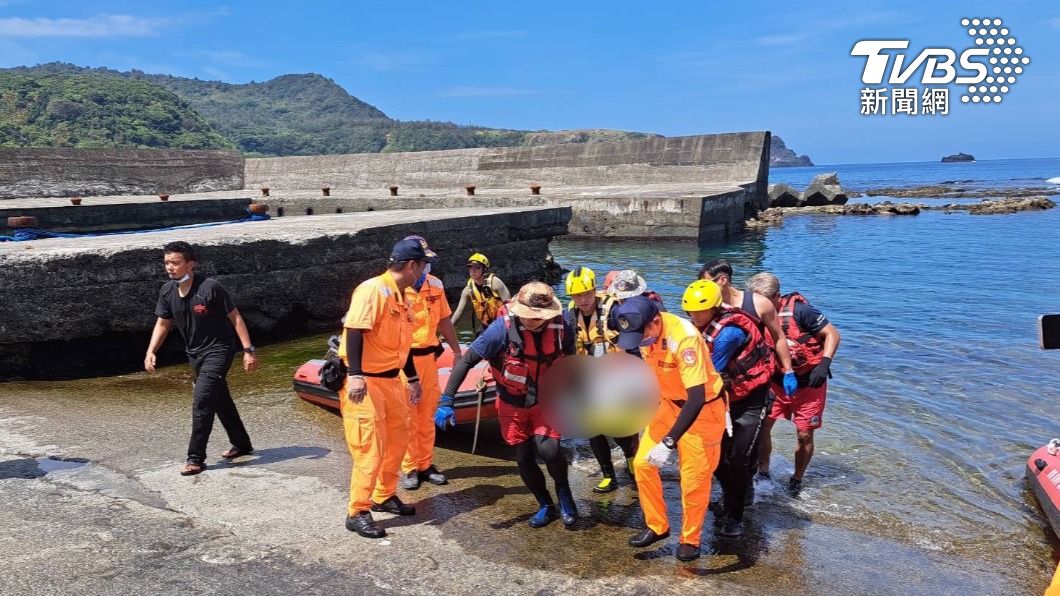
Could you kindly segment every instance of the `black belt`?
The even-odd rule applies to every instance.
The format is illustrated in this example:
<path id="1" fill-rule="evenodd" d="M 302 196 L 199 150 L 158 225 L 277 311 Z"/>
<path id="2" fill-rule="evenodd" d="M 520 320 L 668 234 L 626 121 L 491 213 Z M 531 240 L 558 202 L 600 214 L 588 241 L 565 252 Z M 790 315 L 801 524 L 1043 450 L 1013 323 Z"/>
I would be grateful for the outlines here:
<path id="1" fill-rule="evenodd" d="M 429 355 L 440 354 L 442 350 L 440 345 L 435 345 L 433 346 L 417 348 L 411 348 L 410 353 L 414 356 L 424 356 Z"/>
<path id="2" fill-rule="evenodd" d="M 397 378 L 401 369 L 397 368 L 381 372 L 362 372 L 363 376 L 367 377 L 380 378 Z"/>

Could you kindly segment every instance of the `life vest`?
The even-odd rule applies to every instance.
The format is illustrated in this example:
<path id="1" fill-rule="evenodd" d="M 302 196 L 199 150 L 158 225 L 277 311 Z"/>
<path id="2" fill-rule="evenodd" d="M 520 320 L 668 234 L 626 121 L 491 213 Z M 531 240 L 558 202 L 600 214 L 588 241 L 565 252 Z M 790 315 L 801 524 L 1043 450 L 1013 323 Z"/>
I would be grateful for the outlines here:
<path id="1" fill-rule="evenodd" d="M 736 326 L 746 334 L 746 339 L 733 357 L 729 359 L 725 371 L 718 371 L 722 376 L 733 401 L 740 400 L 769 382 L 776 368 L 775 354 L 766 341 L 756 319 L 741 309 L 722 305 L 720 315 L 712 321 L 704 332 L 704 338 L 712 350 L 716 339 L 725 326 Z"/>
<path id="2" fill-rule="evenodd" d="M 577 333 L 576 340 L 578 353 L 599 357 L 605 353 L 619 351 L 615 343 L 620 332 L 607 328 L 607 322 L 611 309 L 617 302 L 611 294 L 597 293 L 595 312 L 588 328 L 580 311 L 572 300 L 568 308 Z"/>
<path id="3" fill-rule="evenodd" d="M 807 333 L 800 329 L 794 317 L 795 306 L 799 303 L 809 304 L 805 298 L 796 291 L 781 297 L 781 304 L 778 314 L 781 323 L 781 327 L 786 339 L 790 354 L 793 369 L 798 374 L 805 374 L 822 361 L 823 354 L 823 345 L 813 334 Z"/>
<path id="4" fill-rule="evenodd" d="M 555 360 L 563 355 L 563 336 L 564 324 L 562 314 L 550 319 L 539 333 L 532 332 L 523 327 L 517 317 L 509 313 L 506 306 L 502 306 L 497 316 L 503 318 L 507 334 L 507 345 L 505 350 L 490 360 L 491 372 L 495 381 L 498 395 L 503 402 L 516 407 L 528 408 L 537 403 L 537 390 L 541 376 Z"/>
<path id="5" fill-rule="evenodd" d="M 498 315 L 499 311 L 503 305 L 502 300 L 493 292 L 492 283 L 494 276 L 491 272 L 484 275 L 484 284 L 481 288 L 469 277 L 467 285 L 474 314 L 485 329 Z"/>

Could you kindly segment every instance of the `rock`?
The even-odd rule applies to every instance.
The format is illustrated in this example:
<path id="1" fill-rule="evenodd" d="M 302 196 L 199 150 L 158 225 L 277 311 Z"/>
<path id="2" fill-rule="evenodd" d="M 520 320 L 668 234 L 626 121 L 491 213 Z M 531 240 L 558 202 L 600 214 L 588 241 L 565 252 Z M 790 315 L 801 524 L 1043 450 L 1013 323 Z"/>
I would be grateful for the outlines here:
<path id="1" fill-rule="evenodd" d="M 800 197 L 800 193 L 795 189 L 789 185 L 781 183 L 777 183 L 768 185 L 769 207 L 796 207 L 799 203 Z"/>
<path id="2" fill-rule="evenodd" d="M 975 162 L 975 157 L 969 154 L 961 153 L 956 154 L 944 156 L 941 160 L 942 163 L 963 162 Z"/>
<path id="3" fill-rule="evenodd" d="M 969 214 L 998 214 L 1013 213 L 1021 211 L 1044 210 L 1053 208 L 1056 206 L 1054 202 L 1043 196 L 1038 197 L 1016 198 L 1012 198 L 995 201 L 985 200 L 977 204 L 967 206 Z"/>
<path id="4" fill-rule="evenodd" d="M 919 214 L 920 210 L 919 206 L 912 204 L 900 204 L 882 203 L 875 206 L 876 212 L 882 214 L 905 215 L 914 215 Z"/>
<path id="5" fill-rule="evenodd" d="M 745 227 L 751 229 L 759 229 L 781 224 L 784 217 L 784 209 L 775 207 L 771 207 L 758 213 L 755 218 L 749 219 L 744 222 Z"/>
<path id="6" fill-rule="evenodd" d="M 778 135 L 772 135 L 771 138 L 769 160 L 769 167 L 791 167 L 812 166 L 814 165 L 807 155 L 797 156 L 791 149 L 787 148 L 783 140 Z"/>
<path id="7" fill-rule="evenodd" d="M 834 172 L 816 175 L 800 196 L 799 206 L 844 205 L 849 198 L 839 185 L 838 175 Z"/>

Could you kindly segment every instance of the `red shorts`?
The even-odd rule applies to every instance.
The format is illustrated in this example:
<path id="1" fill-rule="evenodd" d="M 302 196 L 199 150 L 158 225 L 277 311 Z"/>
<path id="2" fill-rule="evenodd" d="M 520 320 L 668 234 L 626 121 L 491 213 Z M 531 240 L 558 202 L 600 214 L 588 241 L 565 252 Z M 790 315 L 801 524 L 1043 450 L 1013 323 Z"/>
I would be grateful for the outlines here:
<path id="1" fill-rule="evenodd" d="M 538 403 L 529 408 L 521 408 L 509 405 L 498 398 L 494 401 L 498 413 L 499 425 L 503 438 L 508 444 L 513 446 L 537 436 L 559 439 L 560 435 L 546 420 L 542 409 Z"/>
<path id="2" fill-rule="evenodd" d="M 784 394 L 782 386 L 774 383 L 772 387 L 775 397 L 769 416 L 773 420 L 784 418 L 792 420 L 797 430 L 812 430 L 822 427 L 823 412 L 825 407 L 827 382 L 817 388 L 805 387 L 800 387 L 793 396 L 789 397 Z"/>

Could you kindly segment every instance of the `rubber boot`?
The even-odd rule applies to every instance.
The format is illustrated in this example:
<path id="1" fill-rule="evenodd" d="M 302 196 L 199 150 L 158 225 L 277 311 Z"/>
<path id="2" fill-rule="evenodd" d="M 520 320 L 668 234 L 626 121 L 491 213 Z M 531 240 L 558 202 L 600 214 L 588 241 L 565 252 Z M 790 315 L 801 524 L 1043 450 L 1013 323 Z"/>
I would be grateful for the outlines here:
<path id="1" fill-rule="evenodd" d="M 533 528 L 540 528 L 548 525 L 558 517 L 555 505 L 549 504 L 541 507 L 528 521 L 529 526 Z"/>
<path id="2" fill-rule="evenodd" d="M 576 523 L 578 518 L 578 513 L 575 501 L 569 487 L 562 489 L 557 489 L 557 493 L 561 518 L 564 525 L 570 526 Z"/>

